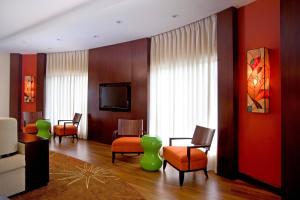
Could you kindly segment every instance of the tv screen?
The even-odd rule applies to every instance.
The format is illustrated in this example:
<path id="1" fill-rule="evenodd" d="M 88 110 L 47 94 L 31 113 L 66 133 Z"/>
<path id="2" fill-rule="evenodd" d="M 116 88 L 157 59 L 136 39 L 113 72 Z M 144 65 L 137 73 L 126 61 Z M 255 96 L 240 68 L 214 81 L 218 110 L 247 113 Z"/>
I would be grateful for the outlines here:
<path id="1" fill-rule="evenodd" d="M 131 109 L 131 87 L 130 83 L 103 83 L 105 84 L 100 84 L 100 95 L 99 93 L 100 99 L 100 107 L 99 105 L 100 110 L 104 110 L 119 111 L 129 112 Z"/>

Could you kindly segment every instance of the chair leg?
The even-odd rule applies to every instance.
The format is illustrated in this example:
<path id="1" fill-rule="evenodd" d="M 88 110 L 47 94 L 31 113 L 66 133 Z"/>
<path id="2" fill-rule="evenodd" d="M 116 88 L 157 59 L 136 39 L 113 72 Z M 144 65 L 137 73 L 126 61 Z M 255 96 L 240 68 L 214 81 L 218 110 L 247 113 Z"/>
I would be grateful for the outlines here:
<path id="1" fill-rule="evenodd" d="M 72 143 L 74 143 L 74 140 L 75 136 L 73 134 L 72 136 Z"/>
<path id="2" fill-rule="evenodd" d="M 184 172 L 183 171 L 179 171 L 179 178 L 180 186 L 182 186 L 184 181 Z"/>
<path id="3" fill-rule="evenodd" d="M 165 170 L 167 163 L 167 161 L 165 160 L 163 160 L 163 170 Z"/>
<path id="4" fill-rule="evenodd" d="M 112 163 L 114 163 L 115 157 L 115 153 L 113 151 L 112 153 Z"/>
<path id="5" fill-rule="evenodd" d="M 204 169 L 204 173 L 206 177 L 207 179 L 208 177 L 207 168 Z"/>
<path id="6" fill-rule="evenodd" d="M 77 140 L 78 142 L 78 134 L 75 135 Z"/>
<path id="7" fill-rule="evenodd" d="M 59 144 L 60 144 L 62 140 L 62 136 L 59 136 Z"/>

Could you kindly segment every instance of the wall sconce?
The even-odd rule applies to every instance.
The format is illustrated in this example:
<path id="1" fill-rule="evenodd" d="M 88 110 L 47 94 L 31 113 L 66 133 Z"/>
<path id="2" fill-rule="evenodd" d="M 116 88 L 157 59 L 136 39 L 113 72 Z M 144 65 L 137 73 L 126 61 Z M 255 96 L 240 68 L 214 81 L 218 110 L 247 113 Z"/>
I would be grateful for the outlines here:
<path id="1" fill-rule="evenodd" d="M 267 48 L 258 48 L 260 49 L 255 49 L 247 51 L 247 84 L 248 88 L 247 95 L 247 112 L 265 113 L 269 113 L 269 97 L 270 77 L 270 73 L 269 56 Z"/>
<path id="2" fill-rule="evenodd" d="M 34 102 L 35 96 L 35 90 L 34 77 L 32 76 L 25 76 L 24 79 L 24 102 L 29 103 Z"/>

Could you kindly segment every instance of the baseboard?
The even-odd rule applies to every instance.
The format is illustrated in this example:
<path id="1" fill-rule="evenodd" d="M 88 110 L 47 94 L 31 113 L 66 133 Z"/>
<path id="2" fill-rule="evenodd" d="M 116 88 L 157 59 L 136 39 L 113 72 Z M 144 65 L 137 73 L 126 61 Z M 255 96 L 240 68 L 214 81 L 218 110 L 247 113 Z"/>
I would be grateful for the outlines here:
<path id="1" fill-rule="evenodd" d="M 282 195 L 282 189 L 271 185 L 256 179 L 250 176 L 243 173 L 238 173 L 238 179 L 239 179 L 246 182 L 254 185 L 258 187 L 262 188 L 266 190 L 274 193 L 278 195 Z"/>

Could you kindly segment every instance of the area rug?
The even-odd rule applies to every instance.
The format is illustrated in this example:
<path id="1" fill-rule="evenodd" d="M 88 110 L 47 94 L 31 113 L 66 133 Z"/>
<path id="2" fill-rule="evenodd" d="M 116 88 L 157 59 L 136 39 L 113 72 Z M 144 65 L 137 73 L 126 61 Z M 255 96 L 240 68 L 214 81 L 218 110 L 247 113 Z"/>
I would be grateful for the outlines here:
<path id="1" fill-rule="evenodd" d="M 84 200 L 112 200 L 116 199 L 121 200 L 140 200 L 144 199 L 136 190 L 118 177 L 111 173 L 109 169 L 100 166 L 96 166 L 74 158 L 54 152 L 50 152 L 50 159 L 49 163 L 50 167 L 50 180 L 47 186 L 15 196 L 11 199 L 16 200 L 73 200 L 77 199 Z"/>

